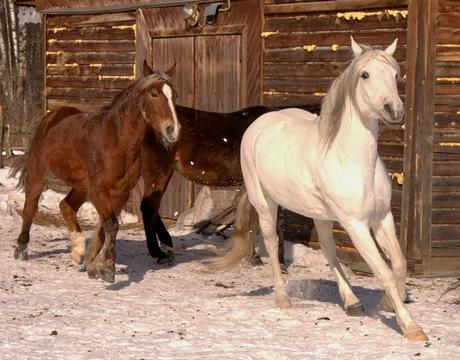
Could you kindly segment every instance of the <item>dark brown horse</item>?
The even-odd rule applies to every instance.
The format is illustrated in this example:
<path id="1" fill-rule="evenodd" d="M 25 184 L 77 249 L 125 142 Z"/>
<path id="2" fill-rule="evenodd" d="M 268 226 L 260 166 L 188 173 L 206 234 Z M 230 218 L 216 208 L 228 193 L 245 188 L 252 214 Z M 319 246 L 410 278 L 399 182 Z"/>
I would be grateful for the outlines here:
<path id="1" fill-rule="evenodd" d="M 157 258 L 159 263 L 173 263 L 172 254 L 167 254 L 160 249 L 158 241 L 172 249 L 173 245 L 172 240 L 158 213 L 161 198 L 175 169 L 187 179 L 200 184 L 220 187 L 242 185 L 243 181 L 240 163 L 240 145 L 243 134 L 250 124 L 264 113 L 279 109 L 260 106 L 252 107 L 232 113 L 213 113 L 180 106 L 176 106 L 177 115 L 182 127 L 182 135 L 178 142 L 173 146 L 166 148 L 159 145 L 153 133 L 146 137 L 142 146 L 143 158 L 143 165 L 142 176 L 144 180 L 144 195 L 141 205 L 141 209 L 149 252 L 153 258 Z M 320 105 L 302 106 L 300 107 L 311 112 L 319 113 Z M 148 76 L 152 70 L 144 62 L 144 75 Z M 279 248 L 282 250 L 282 241 Z"/>
<path id="2" fill-rule="evenodd" d="M 166 148 L 178 140 L 180 129 L 174 106 L 175 93 L 169 75 L 158 72 L 153 73 L 149 76 L 137 81 L 116 96 L 110 106 L 95 114 L 82 113 L 73 108 L 62 108 L 46 115 L 39 125 L 29 150 L 26 155 L 17 160 L 12 170 L 12 174 L 22 171 L 19 183 L 25 190 L 25 199 L 22 228 L 18 240 L 14 255 L 16 259 L 27 259 L 27 248 L 32 220 L 36 213 L 40 195 L 46 183 L 49 170 L 73 189 L 59 204 L 62 214 L 68 226 L 72 243 L 72 259 L 82 264 L 84 254 L 89 277 L 97 277 L 110 282 L 114 282 L 115 264 L 115 240 L 118 229 L 117 216 L 128 199 L 130 191 L 138 181 L 141 171 L 141 146 L 146 135 L 153 136 L 159 148 Z M 85 240 L 76 219 L 76 212 L 85 201 L 91 201 L 101 218 L 101 226 L 85 252 Z"/>

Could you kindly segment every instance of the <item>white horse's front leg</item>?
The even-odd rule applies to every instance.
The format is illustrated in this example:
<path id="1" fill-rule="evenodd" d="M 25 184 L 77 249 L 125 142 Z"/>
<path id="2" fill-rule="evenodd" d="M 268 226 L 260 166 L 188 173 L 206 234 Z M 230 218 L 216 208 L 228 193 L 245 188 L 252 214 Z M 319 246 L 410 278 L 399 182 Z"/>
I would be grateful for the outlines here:
<path id="1" fill-rule="evenodd" d="M 353 221 L 346 224 L 342 224 L 350 236 L 354 245 L 371 269 L 375 275 L 381 282 L 384 289 L 390 298 L 396 313 L 397 320 L 404 333 L 405 337 L 414 341 L 426 341 L 428 339 L 421 327 L 416 324 L 403 302 L 397 288 L 396 280 L 393 273 L 380 254 L 366 224 L 358 221 Z"/>
<path id="2" fill-rule="evenodd" d="M 344 307 L 348 315 L 355 316 L 364 315 L 364 308 L 359 301 L 359 300 L 352 291 L 351 286 L 344 274 L 337 257 L 336 248 L 332 233 L 333 225 L 333 221 L 327 221 L 314 219 L 315 226 L 317 230 L 320 245 L 323 253 L 326 258 L 333 273 L 336 279 L 340 295 L 344 303 Z"/>
<path id="3" fill-rule="evenodd" d="M 391 211 L 389 211 L 380 222 L 373 227 L 374 234 L 377 242 L 384 252 L 387 258 L 391 261 L 391 265 L 400 297 L 402 301 L 406 301 L 406 288 L 405 284 L 407 269 L 407 263 L 404 257 L 396 235 L 395 225 Z M 385 311 L 394 311 L 393 305 L 387 292 L 382 298 L 381 305 Z"/>

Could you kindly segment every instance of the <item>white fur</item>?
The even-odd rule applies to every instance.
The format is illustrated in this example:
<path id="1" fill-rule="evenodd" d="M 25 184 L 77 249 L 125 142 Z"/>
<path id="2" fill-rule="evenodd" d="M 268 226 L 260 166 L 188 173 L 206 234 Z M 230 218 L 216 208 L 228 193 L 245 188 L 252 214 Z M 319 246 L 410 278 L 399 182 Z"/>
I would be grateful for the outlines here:
<path id="1" fill-rule="evenodd" d="M 170 106 L 171 113 L 173 117 L 174 121 L 174 131 L 173 135 L 175 139 L 178 137 L 180 127 L 174 105 L 173 106 L 172 97 L 173 92 L 171 88 L 168 84 L 164 84 L 162 90 L 168 101 L 168 105 Z"/>
<path id="2" fill-rule="evenodd" d="M 385 50 L 389 55 L 393 55 L 395 53 L 398 41 L 397 37 L 393 42 L 393 43 L 388 46 Z"/>
<path id="3" fill-rule="evenodd" d="M 346 100 L 339 128 L 327 151 L 322 151 L 322 135 L 319 124 L 321 120 L 315 115 L 299 109 L 290 109 L 267 113 L 252 123 L 243 136 L 241 147 L 241 165 L 249 200 L 258 213 L 262 234 L 273 265 L 275 290 L 278 306 L 290 306 L 289 300 L 281 274 L 277 253 L 276 217 L 278 205 L 305 216 L 315 219 L 321 245 L 335 276 L 346 307 L 356 304 L 358 301 L 338 263 L 332 236 L 332 221 L 338 221 L 347 231 L 357 249 L 381 282 L 396 311 L 398 321 L 404 332 L 418 328 L 404 304 L 406 264 L 397 239 L 390 206 L 391 194 L 391 183 L 384 164 L 377 152 L 378 123 L 384 101 L 400 101 L 397 91 L 394 66 L 386 62 L 372 59 L 364 66 L 371 76 L 367 79 L 359 80 L 356 86 L 356 102 Z M 392 262 L 392 270 L 383 260 L 370 233 L 372 226 L 377 241 Z M 353 51 L 359 56 L 363 49 L 352 40 Z"/>
<path id="4" fill-rule="evenodd" d="M 350 36 L 351 41 L 351 45 L 353 53 L 355 57 L 359 56 L 362 52 L 363 50 L 361 46 L 354 40 L 353 36 Z"/>
<path id="5" fill-rule="evenodd" d="M 80 264 L 84 256 L 86 249 L 86 240 L 83 234 L 83 233 L 75 231 L 70 231 L 69 233 L 69 237 L 71 241 L 71 250 L 72 248 L 71 256 L 74 261 Z"/>

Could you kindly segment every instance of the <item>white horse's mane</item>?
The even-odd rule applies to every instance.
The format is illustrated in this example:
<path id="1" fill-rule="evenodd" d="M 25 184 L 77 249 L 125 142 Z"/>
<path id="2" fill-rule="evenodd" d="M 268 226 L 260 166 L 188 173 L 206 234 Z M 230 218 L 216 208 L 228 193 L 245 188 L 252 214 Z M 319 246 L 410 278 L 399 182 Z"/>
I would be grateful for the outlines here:
<path id="1" fill-rule="evenodd" d="M 336 136 L 340 128 L 343 114 L 346 109 L 346 105 L 348 98 L 356 107 L 356 87 L 363 68 L 370 61 L 374 59 L 385 62 L 392 66 L 399 74 L 400 68 L 394 57 L 383 50 L 377 49 L 364 45 L 360 45 L 363 50 L 361 54 L 353 59 L 346 68 L 334 81 L 328 91 L 322 102 L 322 107 L 320 115 L 318 119 L 320 122 L 320 135 L 325 146 L 329 148 Z"/>

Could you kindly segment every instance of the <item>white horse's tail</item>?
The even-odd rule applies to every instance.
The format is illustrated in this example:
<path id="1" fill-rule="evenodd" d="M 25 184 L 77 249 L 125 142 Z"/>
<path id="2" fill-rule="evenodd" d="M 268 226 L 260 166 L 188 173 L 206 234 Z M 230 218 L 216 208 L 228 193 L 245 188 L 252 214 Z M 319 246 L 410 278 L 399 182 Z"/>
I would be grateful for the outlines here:
<path id="1" fill-rule="evenodd" d="M 255 237 L 259 232 L 258 217 L 257 213 L 248 200 L 248 196 L 245 190 L 241 195 L 237 208 L 235 222 L 235 228 L 231 237 L 222 251 L 219 256 L 213 259 L 209 260 L 205 263 L 208 268 L 213 271 L 220 271 L 228 269 L 237 265 L 243 260 L 246 259 L 253 255 L 254 249 Z"/>

